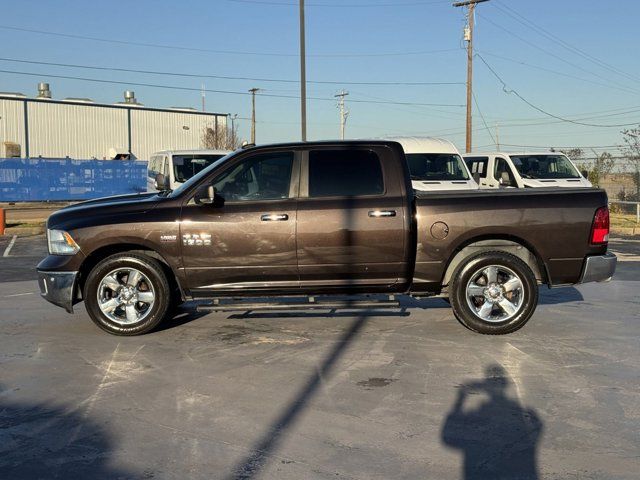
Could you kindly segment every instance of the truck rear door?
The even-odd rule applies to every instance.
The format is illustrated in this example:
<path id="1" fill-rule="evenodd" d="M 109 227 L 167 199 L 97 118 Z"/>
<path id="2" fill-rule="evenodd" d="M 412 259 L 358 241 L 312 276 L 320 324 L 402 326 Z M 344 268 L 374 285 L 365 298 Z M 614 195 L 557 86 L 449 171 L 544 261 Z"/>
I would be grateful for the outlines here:
<path id="1" fill-rule="evenodd" d="M 373 291 L 378 287 L 385 289 L 392 285 L 404 286 L 409 282 L 407 269 L 411 256 L 409 250 L 414 247 L 409 241 L 410 219 L 405 176 L 408 171 L 405 164 L 399 165 L 405 156 L 384 145 L 343 145 L 333 146 L 316 146 L 303 153 L 301 171 L 300 197 L 298 201 L 297 242 L 298 268 L 302 290 L 319 292 L 335 288 L 341 291 L 350 287 Z"/>

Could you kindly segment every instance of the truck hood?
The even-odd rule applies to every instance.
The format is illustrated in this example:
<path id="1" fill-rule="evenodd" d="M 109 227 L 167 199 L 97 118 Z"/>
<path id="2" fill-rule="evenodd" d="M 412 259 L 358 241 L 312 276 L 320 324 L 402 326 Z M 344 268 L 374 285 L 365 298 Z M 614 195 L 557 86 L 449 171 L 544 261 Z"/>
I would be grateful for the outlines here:
<path id="1" fill-rule="evenodd" d="M 578 188 L 583 187 L 587 188 L 592 187 L 592 184 L 587 180 L 583 178 L 555 179 L 534 179 L 522 178 L 522 182 L 525 187 L 531 187 L 535 188 L 544 187 L 565 187 Z"/>
<path id="2" fill-rule="evenodd" d="M 139 214 L 144 213 L 154 208 L 158 203 L 164 199 L 156 193 L 141 193 L 139 194 L 130 194 L 107 197 L 86 201 L 66 207 L 52 214 L 48 219 L 47 224 L 47 228 L 57 228 L 65 230 L 80 228 L 85 226 L 94 224 L 101 217 L 109 218 L 112 222 L 114 217 L 132 214 Z"/>

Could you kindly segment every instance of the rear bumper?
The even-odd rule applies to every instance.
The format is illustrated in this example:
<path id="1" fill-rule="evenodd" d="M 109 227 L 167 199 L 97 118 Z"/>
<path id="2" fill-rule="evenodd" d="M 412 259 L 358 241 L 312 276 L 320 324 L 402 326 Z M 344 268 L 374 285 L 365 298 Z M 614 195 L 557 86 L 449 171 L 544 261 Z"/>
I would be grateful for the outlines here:
<path id="1" fill-rule="evenodd" d="M 612 253 L 607 253 L 603 255 L 588 256 L 585 260 L 583 266 L 582 274 L 579 283 L 610 281 L 615 272 L 617 261 L 617 257 Z"/>
<path id="2" fill-rule="evenodd" d="M 73 313 L 73 306 L 75 295 L 76 280 L 78 272 L 51 272 L 38 270 L 38 280 L 41 296 L 51 303 L 65 309 L 68 313 Z"/>

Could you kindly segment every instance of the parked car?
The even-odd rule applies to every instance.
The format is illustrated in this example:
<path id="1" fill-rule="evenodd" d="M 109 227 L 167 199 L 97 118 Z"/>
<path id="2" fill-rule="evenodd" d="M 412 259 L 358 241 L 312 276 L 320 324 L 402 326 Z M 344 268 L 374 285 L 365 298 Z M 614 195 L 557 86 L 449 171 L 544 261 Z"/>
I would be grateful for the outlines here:
<path id="1" fill-rule="evenodd" d="M 592 185 L 567 156 L 561 153 L 550 152 L 542 153 L 499 153 L 467 154 L 463 156 L 472 174 L 478 177 L 480 189 L 497 188 L 564 187 L 592 187 Z"/>
<path id="2" fill-rule="evenodd" d="M 154 192 L 158 190 L 157 180 L 159 174 L 163 175 L 164 185 L 160 185 L 161 189 L 167 188 L 174 189 L 219 159 L 230 153 L 229 151 L 219 150 L 170 150 L 153 153 L 148 163 L 147 188 L 147 192 Z"/>
<path id="3" fill-rule="evenodd" d="M 393 297 L 379 303 L 375 298 L 357 299 L 364 294 L 430 296 L 447 295 L 457 319 L 470 329 L 484 334 L 505 334 L 521 328 L 533 314 L 538 300 L 538 285 L 558 286 L 611 279 L 617 258 L 607 251 L 609 221 L 606 192 L 598 189 L 570 189 L 422 192 L 413 191 L 407 160 L 401 145 L 390 141 L 350 141 L 293 143 L 244 148 L 214 163 L 173 191 L 98 199 L 66 207 L 50 216 L 47 223 L 49 255 L 37 266 L 42 297 L 70 312 L 83 299 L 90 317 L 101 328 L 118 336 L 146 333 L 170 316 L 174 306 L 190 299 L 211 299 L 212 303 L 198 307 L 211 310 L 321 308 L 373 308 L 398 305 Z M 237 304 L 237 297 L 269 297 L 267 302 Z M 348 300 L 331 300 L 327 295 L 347 295 Z"/>
<path id="4" fill-rule="evenodd" d="M 478 189 L 478 185 L 473 179 L 466 165 L 455 146 L 452 142 L 443 139 L 427 137 L 386 137 L 385 139 L 395 141 L 401 144 L 405 152 L 409 166 L 413 188 L 419 191 L 452 190 L 473 190 Z"/>

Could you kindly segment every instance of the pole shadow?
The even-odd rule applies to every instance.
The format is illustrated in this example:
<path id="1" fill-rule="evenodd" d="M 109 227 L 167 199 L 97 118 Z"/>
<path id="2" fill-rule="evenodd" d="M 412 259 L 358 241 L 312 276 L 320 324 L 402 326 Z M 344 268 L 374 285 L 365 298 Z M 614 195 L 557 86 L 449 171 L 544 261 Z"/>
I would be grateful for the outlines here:
<path id="1" fill-rule="evenodd" d="M 321 385 L 331 373 L 348 347 L 356 338 L 367 322 L 368 315 L 363 312 L 349 327 L 336 342 L 331 350 L 326 356 L 320 366 L 308 379 L 306 383 L 295 396 L 293 400 L 285 407 L 275 421 L 269 426 L 264 434 L 253 446 L 250 454 L 237 463 L 229 480 L 247 480 L 255 478 L 265 466 L 271 454 L 278 446 L 281 440 L 286 433 L 297 421 L 309 402 L 317 392 Z"/>
<path id="2" fill-rule="evenodd" d="M 462 479 L 467 480 L 536 480 L 540 479 L 537 463 L 537 448 L 543 429 L 543 423 L 535 411 L 521 405 L 517 398 L 511 398 L 507 391 L 512 382 L 502 366 L 495 364 L 485 367 L 485 379 L 460 385 L 457 398 L 442 427 L 441 440 L 448 447 L 460 451 L 464 457 Z M 477 405 L 469 406 L 470 402 Z"/>

